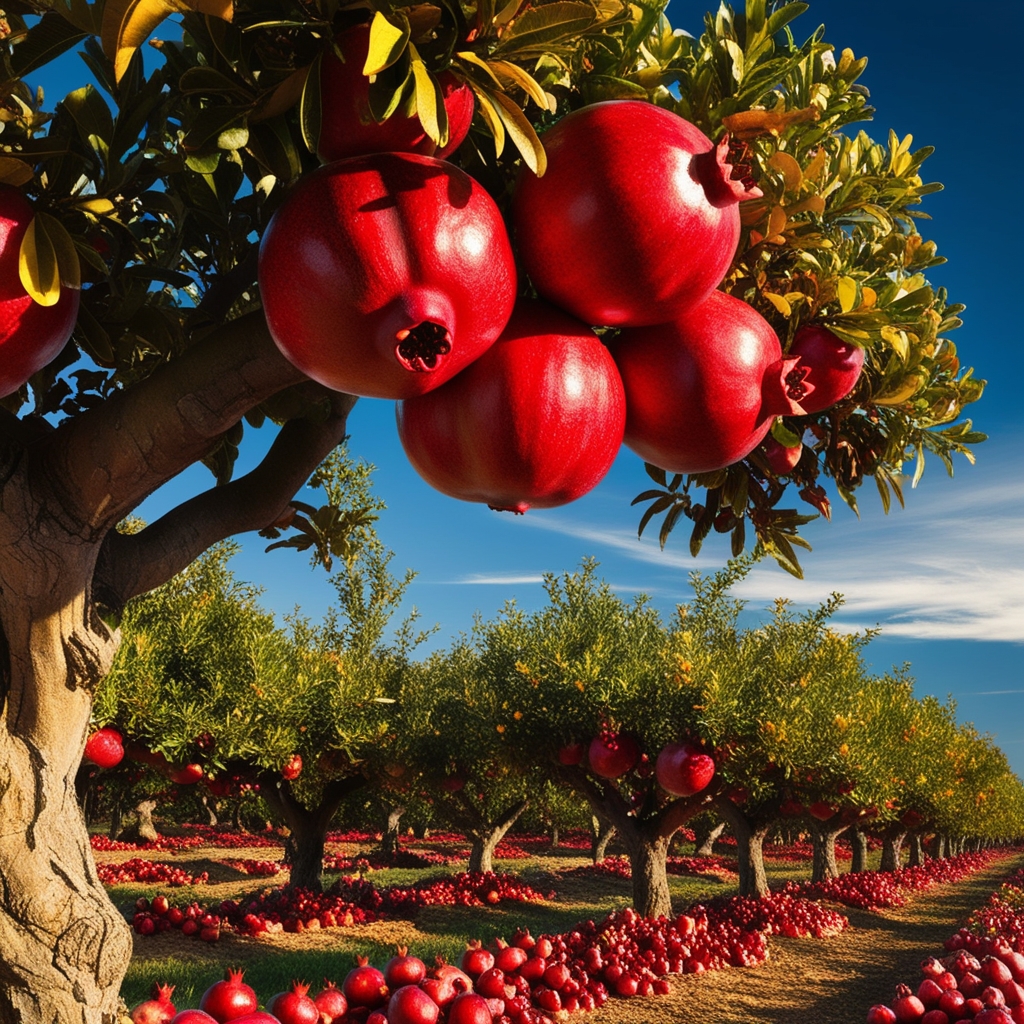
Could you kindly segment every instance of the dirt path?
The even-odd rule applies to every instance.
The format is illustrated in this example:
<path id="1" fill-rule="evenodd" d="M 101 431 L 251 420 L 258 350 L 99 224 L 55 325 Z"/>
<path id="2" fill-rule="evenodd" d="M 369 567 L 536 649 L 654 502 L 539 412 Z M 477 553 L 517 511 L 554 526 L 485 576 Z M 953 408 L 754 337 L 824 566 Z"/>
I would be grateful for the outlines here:
<path id="1" fill-rule="evenodd" d="M 1005 877 L 1024 864 L 1024 856 L 1017 856 L 953 885 L 937 886 L 910 899 L 906 906 L 875 914 L 842 907 L 850 920 L 850 927 L 837 938 L 822 940 L 771 937 L 772 958 L 755 969 L 733 969 L 673 979 L 670 996 L 612 1003 L 606 1009 L 592 1015 L 593 1024 L 769 1024 L 863 1024 L 870 1005 L 891 999 L 896 982 L 904 981 L 916 985 L 920 978 L 919 964 L 925 957 L 942 953 L 942 943 L 972 910 L 982 905 Z"/>

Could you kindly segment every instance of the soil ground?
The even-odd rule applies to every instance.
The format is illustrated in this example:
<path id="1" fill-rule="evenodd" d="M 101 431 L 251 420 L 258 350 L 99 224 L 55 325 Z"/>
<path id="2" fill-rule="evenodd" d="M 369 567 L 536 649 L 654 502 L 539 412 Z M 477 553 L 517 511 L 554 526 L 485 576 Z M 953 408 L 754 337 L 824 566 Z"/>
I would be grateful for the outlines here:
<path id="1" fill-rule="evenodd" d="M 822 940 L 770 937 L 771 958 L 759 967 L 727 970 L 673 978 L 670 996 L 609 1002 L 602 1010 L 585 1016 L 589 1024 L 862 1024 L 871 1004 L 890 1001 L 896 982 L 918 983 L 921 959 L 942 953 L 942 943 L 974 908 L 978 908 L 1008 875 L 1024 865 L 1024 854 L 1019 854 L 955 884 L 939 886 L 911 896 L 906 906 L 875 913 L 837 906 L 850 920 L 850 927 L 837 937 Z M 240 964 L 257 977 L 274 962 L 311 979 L 328 971 L 336 977 L 350 966 L 353 952 L 366 952 L 375 963 L 386 949 L 402 942 L 423 955 L 428 949 L 455 959 L 466 936 L 508 935 L 524 920 L 535 933 L 561 931 L 571 922 L 629 904 L 629 882 L 607 877 L 562 875 L 558 881 L 558 899 L 546 904 L 512 904 L 482 912 L 477 908 L 451 907 L 423 908 L 416 922 L 386 921 L 339 930 L 268 936 L 255 941 L 227 933 L 217 944 L 183 943 L 177 932 L 136 941 L 136 955 L 124 993 L 131 1003 L 158 975 L 181 982 L 179 994 L 201 993 L 225 963 Z M 279 859 L 279 849 L 215 850 L 140 855 L 176 863 L 189 871 L 210 870 L 211 884 L 191 890 L 202 902 L 237 895 L 240 882 L 246 888 L 281 885 L 288 876 L 251 880 L 213 861 L 225 859 Z M 497 870 L 516 870 L 543 891 L 546 871 L 561 871 L 585 861 L 578 857 L 548 858 L 497 865 Z M 735 890 L 728 880 L 710 879 L 672 879 L 674 901 L 681 907 L 700 897 Z M 768 866 L 776 878 L 806 876 L 810 865 L 782 863 Z M 185 891 L 133 885 L 131 893 L 163 891 L 183 896 Z M 100 853 L 99 860 L 122 861 L 132 855 Z M 114 900 L 120 904 L 130 891 L 126 886 Z"/>

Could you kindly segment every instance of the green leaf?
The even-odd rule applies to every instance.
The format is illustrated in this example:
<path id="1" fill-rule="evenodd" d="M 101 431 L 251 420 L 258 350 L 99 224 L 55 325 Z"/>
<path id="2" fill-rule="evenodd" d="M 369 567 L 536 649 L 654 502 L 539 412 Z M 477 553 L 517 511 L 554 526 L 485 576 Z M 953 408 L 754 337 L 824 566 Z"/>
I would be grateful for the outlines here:
<path id="1" fill-rule="evenodd" d="M 50 62 L 89 35 L 57 13 L 51 12 L 45 14 L 37 24 L 30 28 L 26 34 L 11 51 L 10 63 L 11 69 L 17 77 L 24 77 Z"/>
<path id="2" fill-rule="evenodd" d="M 408 19 L 403 13 L 397 12 L 392 15 L 400 24 L 396 24 L 378 10 L 371 21 L 368 52 L 362 73 L 367 76 L 378 74 L 394 64 L 402 55 L 410 41 L 411 29 Z"/>
<path id="3" fill-rule="evenodd" d="M 68 94 L 62 102 L 79 128 L 84 140 L 91 145 L 90 138 L 95 137 L 108 143 L 112 139 L 114 128 L 113 119 L 109 108 L 98 91 L 91 86 L 87 85 Z"/>
<path id="4" fill-rule="evenodd" d="M 444 147 L 448 140 L 448 119 L 442 91 L 434 77 L 428 70 L 413 44 L 409 42 L 412 72 L 415 85 L 416 105 L 417 115 L 426 134 L 440 147 Z"/>
<path id="5" fill-rule="evenodd" d="M 541 46 L 580 35 L 594 24 L 597 16 L 595 10 L 588 4 L 565 0 L 555 0 L 555 2 L 527 10 L 505 31 L 495 52 L 507 53 L 528 47 Z"/>
<path id="6" fill-rule="evenodd" d="M 304 83 L 300 101 L 299 115 L 300 127 L 303 140 L 310 152 L 315 154 L 318 150 L 322 123 L 321 71 L 322 53 L 318 53 L 311 66 Z"/>
<path id="7" fill-rule="evenodd" d="M 790 448 L 796 447 L 801 444 L 801 437 L 786 426 L 781 418 L 776 418 L 772 424 L 770 432 L 773 438 L 785 447 Z"/>
<path id="8" fill-rule="evenodd" d="M 645 471 L 650 478 L 663 487 L 667 486 L 666 470 L 645 462 L 644 467 Z"/>
<path id="9" fill-rule="evenodd" d="M 592 73 L 583 77 L 580 82 L 580 88 L 589 103 L 618 99 L 647 99 L 647 91 L 643 86 L 625 79 L 613 76 Z"/>

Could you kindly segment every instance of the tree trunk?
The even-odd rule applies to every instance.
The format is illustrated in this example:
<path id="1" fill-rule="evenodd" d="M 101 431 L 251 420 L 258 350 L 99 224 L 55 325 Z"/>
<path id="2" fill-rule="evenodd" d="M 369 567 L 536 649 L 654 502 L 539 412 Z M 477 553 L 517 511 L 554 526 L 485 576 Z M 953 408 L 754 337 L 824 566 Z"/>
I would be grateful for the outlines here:
<path id="1" fill-rule="evenodd" d="M 417 823 L 413 825 L 413 833 L 415 837 L 420 840 L 423 840 L 427 838 L 429 831 L 428 825 L 424 823 Z"/>
<path id="2" fill-rule="evenodd" d="M 550 845 L 552 849 L 557 849 L 560 845 L 560 834 L 558 824 L 553 824 L 551 827 L 551 838 Z"/>
<path id="3" fill-rule="evenodd" d="M 697 833 L 694 855 L 700 857 L 709 857 L 713 855 L 714 842 L 721 836 L 724 831 L 726 826 L 725 822 L 719 822 L 714 827 L 706 829 Z"/>
<path id="4" fill-rule="evenodd" d="M 909 867 L 919 867 L 924 865 L 924 853 L 921 835 L 916 833 L 911 837 L 910 844 Z"/>
<path id="5" fill-rule="evenodd" d="M 770 894 L 763 858 L 763 842 L 771 826 L 771 822 L 753 820 L 740 808 L 726 798 L 717 798 L 714 805 L 725 820 L 716 828 L 720 832 L 728 824 L 737 841 L 737 849 L 740 895 L 762 897 Z"/>
<path id="6" fill-rule="evenodd" d="M 901 855 L 903 842 L 906 837 L 906 832 L 883 834 L 880 871 L 894 871 L 901 867 Z"/>
<path id="7" fill-rule="evenodd" d="M 623 836 L 629 857 L 632 877 L 633 908 L 644 918 L 672 917 L 672 908 L 666 865 L 666 859 L 670 837 L 658 836 L 651 838 L 638 833 L 631 836 Z"/>
<path id="8" fill-rule="evenodd" d="M 389 860 L 393 860 L 399 852 L 399 834 L 400 820 L 406 809 L 404 805 L 389 807 L 385 822 L 385 826 L 382 834 L 380 850 L 383 857 Z"/>
<path id="9" fill-rule="evenodd" d="M 244 800 L 240 798 L 235 801 L 232 811 L 232 825 L 238 832 L 243 834 L 249 832 L 243 821 L 242 815 Z"/>
<path id="10" fill-rule="evenodd" d="M 867 837 L 863 832 L 858 829 L 852 829 L 850 835 L 852 846 L 851 872 L 862 872 L 867 870 L 867 864 L 868 844 Z"/>
<path id="11" fill-rule="evenodd" d="M 67 520 L 46 516 L 34 502 L 35 489 L 23 479 L 32 460 L 23 452 L 11 462 L 0 437 L 0 619 L 0 996 L 0 1024 L 114 1024 L 120 984 L 132 955 L 131 931 L 99 881 L 75 782 L 85 744 L 95 688 L 110 667 L 118 639 L 97 616 L 82 581 L 91 578 L 97 552 L 78 535 L 66 534 Z"/>
<path id="12" fill-rule="evenodd" d="M 607 848 L 616 831 L 614 825 L 595 816 L 591 819 L 593 823 L 591 855 L 593 863 L 598 863 L 607 856 Z"/>
<path id="13" fill-rule="evenodd" d="M 836 840 L 848 826 L 844 825 L 837 828 L 826 823 L 812 827 L 812 844 L 813 850 L 812 873 L 811 882 L 819 882 L 829 878 L 838 878 L 839 872 L 835 852 Z"/>
<path id="14" fill-rule="evenodd" d="M 113 798 L 111 804 L 111 814 L 110 825 L 108 833 L 109 838 L 113 840 L 117 840 L 122 830 L 123 795 L 118 791 Z"/>
<path id="15" fill-rule="evenodd" d="M 366 783 L 365 777 L 357 776 L 333 780 L 324 786 L 319 805 L 309 809 L 295 797 L 289 783 L 278 777 L 267 775 L 261 779 L 261 795 L 271 808 L 286 824 L 290 831 L 289 843 L 285 848 L 291 868 L 289 886 L 322 892 L 323 859 L 326 837 L 331 821 L 346 796 Z"/>
<path id="16" fill-rule="evenodd" d="M 204 793 L 200 799 L 206 815 L 206 824 L 212 827 L 216 827 L 219 824 L 214 803 L 210 801 L 209 797 Z"/>
<path id="17" fill-rule="evenodd" d="M 468 868 L 469 872 L 493 872 L 493 856 L 495 848 L 515 822 L 527 808 L 529 802 L 524 800 L 509 808 L 496 823 L 479 826 L 471 832 L 473 839 Z"/>
<path id="18" fill-rule="evenodd" d="M 151 798 L 142 798 L 133 809 L 135 819 L 132 825 L 126 830 L 125 835 L 128 840 L 134 842 L 156 842 L 160 837 L 153 821 L 152 815 L 158 804 L 156 800 Z"/>

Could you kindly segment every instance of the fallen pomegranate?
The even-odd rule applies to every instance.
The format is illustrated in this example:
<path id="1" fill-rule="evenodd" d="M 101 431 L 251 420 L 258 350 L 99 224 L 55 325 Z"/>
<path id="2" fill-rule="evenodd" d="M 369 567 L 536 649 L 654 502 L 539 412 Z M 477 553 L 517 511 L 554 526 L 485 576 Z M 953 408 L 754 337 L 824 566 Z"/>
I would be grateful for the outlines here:
<path id="1" fill-rule="evenodd" d="M 86 743 L 83 757 L 102 769 L 111 768 L 120 763 L 124 756 L 123 738 L 117 730 L 109 726 L 100 729 L 90 735 Z"/>
<path id="2" fill-rule="evenodd" d="M 175 985 L 154 983 L 151 998 L 136 1005 L 131 1011 L 130 1016 L 133 1024 L 168 1024 L 175 1016 L 177 1011 L 171 1000 Z"/>
<path id="3" fill-rule="evenodd" d="M 531 507 L 550 508 L 575 500 L 593 488 L 607 473 L 621 444 L 626 412 L 622 385 L 612 357 L 596 335 L 584 325 L 545 303 L 520 299 L 500 339 L 454 379 L 427 394 L 400 402 L 397 412 L 399 434 L 406 453 L 417 472 L 435 488 L 452 497 L 489 504 L 491 508 L 522 513 Z"/>
<path id="4" fill-rule="evenodd" d="M 0 398 L 16 391 L 35 373 L 57 356 L 72 334 L 80 303 L 80 290 L 62 284 L 56 304 L 44 306 L 34 300 L 22 286 L 19 271 L 19 259 L 22 242 L 36 212 L 20 189 L 0 183 Z"/>
<path id="5" fill-rule="evenodd" d="M 334 982 L 325 979 L 323 989 L 314 997 L 314 1002 L 318 1010 L 323 1024 L 332 1024 L 344 1017 L 347 1012 L 348 1004 L 344 995 L 336 986 Z"/>
<path id="6" fill-rule="evenodd" d="M 369 78 L 364 72 L 369 43 L 369 25 L 363 24 L 345 29 L 334 38 L 334 46 L 325 53 L 321 63 L 320 84 L 322 112 L 317 154 L 325 162 L 379 152 L 404 152 L 443 157 L 456 150 L 468 134 L 474 111 L 473 91 L 447 70 L 438 76 L 448 120 L 449 135 L 447 145 L 440 151 L 425 132 L 417 116 L 404 116 L 400 110 L 382 122 L 375 121 L 369 108 Z"/>
<path id="7" fill-rule="evenodd" d="M 673 473 L 711 472 L 742 459 L 765 437 L 775 416 L 802 414 L 796 392 L 787 391 L 786 377 L 795 363 L 795 357 L 783 358 L 780 343 L 770 325 L 750 306 L 729 294 L 714 292 L 704 303 L 671 323 L 622 331 L 610 349 L 622 376 L 627 406 L 625 443 L 647 462 Z M 801 399 L 807 392 L 803 383 L 798 391 Z"/>
<path id="8" fill-rule="evenodd" d="M 309 985 L 294 980 L 291 989 L 276 994 L 268 1001 L 267 1010 L 282 1024 L 320 1024 L 320 1010 L 314 1000 L 308 996 Z"/>
<path id="9" fill-rule="evenodd" d="M 441 1010 L 439 1005 L 428 993 L 418 986 L 408 985 L 395 990 L 388 1002 L 386 1014 L 388 1024 L 434 1024 L 440 1016 Z"/>
<path id="10" fill-rule="evenodd" d="M 388 153 L 335 162 L 303 178 L 276 213 L 262 237 L 259 260 L 259 284 L 269 331 L 283 354 L 304 373 L 329 388 L 361 396 L 401 399 L 423 394 L 443 384 L 478 357 L 497 339 L 511 315 L 516 293 L 516 267 L 501 215 L 488 193 L 468 175 L 447 162 L 424 156 Z"/>
<path id="11" fill-rule="evenodd" d="M 383 973 L 368 963 L 368 957 L 357 956 L 357 966 L 350 971 L 343 982 L 342 991 L 350 1007 L 367 1007 L 372 1009 L 382 1005 L 387 1001 L 388 990 Z"/>
<path id="12" fill-rule="evenodd" d="M 543 178 L 523 171 L 517 184 L 512 213 L 522 264 L 541 295 L 588 324 L 633 327 L 668 322 L 704 300 L 723 279 L 735 252 L 740 233 L 739 201 L 762 193 L 735 177 L 725 138 L 716 147 L 700 130 L 676 114 L 648 102 L 626 100 L 597 103 L 570 113 L 541 137 L 549 160 Z"/>
<path id="13" fill-rule="evenodd" d="M 817 413 L 831 407 L 850 393 L 859 378 L 865 358 L 864 350 L 843 341 L 825 327 L 815 324 L 806 324 L 798 330 L 788 354 L 798 357 L 798 363 L 790 373 L 792 377 L 791 386 L 799 389 L 802 383 L 813 386 L 806 396 L 798 398 L 806 413 Z"/>
<path id="14" fill-rule="evenodd" d="M 714 759 L 692 743 L 666 744 L 659 754 L 655 766 L 655 775 L 660 786 L 670 794 L 683 797 L 690 797 L 707 788 L 716 773 Z"/>
<path id="15" fill-rule="evenodd" d="M 419 958 L 409 954 L 406 946 L 397 946 L 396 955 L 385 965 L 384 974 L 385 983 L 391 989 L 396 989 L 405 985 L 417 985 L 426 977 L 427 971 L 426 964 Z"/>
<path id="16" fill-rule="evenodd" d="M 210 1015 L 220 1024 L 239 1018 L 257 1011 L 258 1002 L 255 991 L 243 981 L 243 969 L 227 968 L 224 979 L 217 982 L 208 988 L 201 998 L 199 1009 Z"/>

